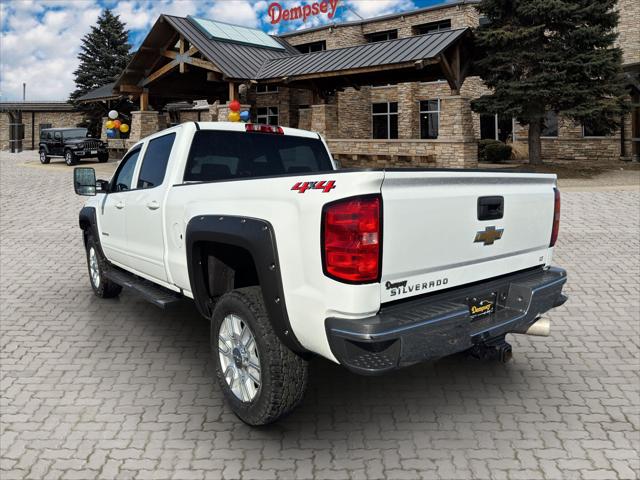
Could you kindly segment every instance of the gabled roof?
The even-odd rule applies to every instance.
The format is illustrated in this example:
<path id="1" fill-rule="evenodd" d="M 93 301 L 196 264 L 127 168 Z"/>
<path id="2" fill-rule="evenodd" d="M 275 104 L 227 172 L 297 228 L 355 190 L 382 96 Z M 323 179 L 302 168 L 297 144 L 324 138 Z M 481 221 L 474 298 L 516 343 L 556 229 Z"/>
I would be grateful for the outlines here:
<path id="1" fill-rule="evenodd" d="M 65 101 L 17 101 L 15 102 L 0 102 L 0 111 L 14 111 L 18 110 L 25 111 L 40 111 L 44 112 L 65 111 L 73 111 L 76 109 L 72 104 Z"/>
<path id="2" fill-rule="evenodd" d="M 284 58 L 267 60 L 258 72 L 257 79 L 271 79 L 358 69 L 405 63 L 432 59 L 436 57 L 460 38 L 469 28 L 463 28 L 392 40 L 336 49 L 327 50 Z"/>
<path id="3" fill-rule="evenodd" d="M 90 102 L 102 100 L 106 100 L 119 98 L 120 94 L 113 94 L 116 82 L 112 82 L 110 83 L 92 90 L 83 95 L 78 97 L 77 101 L 82 102 Z"/>
<path id="4" fill-rule="evenodd" d="M 167 22 L 180 33 L 206 57 L 218 67 L 226 77 L 234 79 L 253 79 L 265 61 L 270 59 L 287 57 L 300 53 L 285 42 L 274 37 L 273 38 L 285 48 L 282 50 L 278 50 L 209 38 L 195 25 L 187 18 L 163 15 Z"/>

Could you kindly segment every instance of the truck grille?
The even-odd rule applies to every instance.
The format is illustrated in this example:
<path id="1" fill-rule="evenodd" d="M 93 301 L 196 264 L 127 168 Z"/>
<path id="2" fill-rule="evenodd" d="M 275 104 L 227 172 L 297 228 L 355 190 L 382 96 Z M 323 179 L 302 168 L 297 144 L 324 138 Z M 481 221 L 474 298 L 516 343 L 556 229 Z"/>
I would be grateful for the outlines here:
<path id="1" fill-rule="evenodd" d="M 89 149 L 96 150 L 100 147 L 101 143 L 100 141 L 96 140 L 92 140 L 90 141 L 85 141 L 83 145 L 83 148 L 88 150 Z"/>

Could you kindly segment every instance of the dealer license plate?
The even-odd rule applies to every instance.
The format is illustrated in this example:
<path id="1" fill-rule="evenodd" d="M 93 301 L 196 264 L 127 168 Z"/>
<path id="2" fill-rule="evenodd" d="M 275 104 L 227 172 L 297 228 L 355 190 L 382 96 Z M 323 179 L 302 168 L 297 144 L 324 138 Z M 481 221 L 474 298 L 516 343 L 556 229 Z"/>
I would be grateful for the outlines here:
<path id="1" fill-rule="evenodd" d="M 97 150 L 91 150 L 91 154 L 94 155 L 98 153 Z"/>
<path id="2" fill-rule="evenodd" d="M 482 316 L 489 315 L 495 311 L 495 304 L 497 296 L 495 292 L 491 292 L 491 293 L 475 297 L 471 297 L 468 299 L 469 311 L 472 318 L 476 318 Z"/>

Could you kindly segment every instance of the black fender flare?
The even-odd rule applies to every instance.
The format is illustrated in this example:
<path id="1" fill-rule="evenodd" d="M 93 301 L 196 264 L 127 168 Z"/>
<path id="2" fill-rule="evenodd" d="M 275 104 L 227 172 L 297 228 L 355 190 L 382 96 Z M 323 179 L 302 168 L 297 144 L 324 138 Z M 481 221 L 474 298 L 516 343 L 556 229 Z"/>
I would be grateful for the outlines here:
<path id="1" fill-rule="evenodd" d="M 83 238 L 85 246 L 86 247 L 87 236 L 90 234 L 94 238 L 102 258 L 106 259 L 101 246 L 100 237 L 97 224 L 96 211 L 95 207 L 89 206 L 84 206 L 79 213 L 79 225 L 83 232 Z"/>
<path id="2" fill-rule="evenodd" d="M 46 154 L 50 154 L 48 146 L 45 144 L 40 144 L 39 147 L 39 151 L 42 150 L 44 150 Z"/>
<path id="3" fill-rule="evenodd" d="M 252 256 L 268 314 L 275 332 L 283 343 L 296 354 L 305 355 L 309 353 L 296 338 L 288 318 L 274 229 L 268 221 L 249 217 L 209 215 L 193 217 L 187 224 L 185 240 L 189 278 L 195 302 L 200 313 L 207 318 L 211 318 L 212 309 L 203 267 L 206 261 L 203 257 L 203 250 L 197 246 L 198 243 L 215 242 L 240 247 L 248 251 Z"/>

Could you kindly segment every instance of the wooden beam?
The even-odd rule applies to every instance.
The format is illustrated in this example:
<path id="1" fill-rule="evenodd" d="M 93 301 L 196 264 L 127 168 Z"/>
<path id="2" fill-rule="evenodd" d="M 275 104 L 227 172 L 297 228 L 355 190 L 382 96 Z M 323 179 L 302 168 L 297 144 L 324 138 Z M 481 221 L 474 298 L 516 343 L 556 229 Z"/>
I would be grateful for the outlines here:
<path id="1" fill-rule="evenodd" d="M 441 54 L 439 57 L 443 72 L 448 83 L 452 91 L 453 96 L 459 94 L 459 87 L 457 83 L 456 76 L 451 66 L 445 56 Z"/>
<path id="2" fill-rule="evenodd" d="M 175 51 L 171 50 L 163 50 L 162 52 L 161 50 L 161 55 L 171 59 L 175 59 L 178 57 L 179 53 Z"/>
<path id="3" fill-rule="evenodd" d="M 177 66 L 179 62 L 174 59 L 145 78 L 139 83 L 139 86 L 144 87 L 155 80 L 163 76 Z"/>
<path id="4" fill-rule="evenodd" d="M 120 85 L 119 90 L 122 93 L 140 93 L 142 92 L 142 88 L 138 86 L 124 84 L 126 85 Z"/>
<path id="5" fill-rule="evenodd" d="M 233 82 L 228 82 L 229 92 L 229 101 L 237 100 L 238 96 L 238 91 L 237 86 L 238 85 Z"/>
<path id="6" fill-rule="evenodd" d="M 185 62 L 192 65 L 205 69 L 213 71 L 213 72 L 222 73 L 219 68 L 215 66 L 212 62 L 193 57 L 185 58 Z"/>
<path id="7" fill-rule="evenodd" d="M 139 102 L 140 100 L 140 111 L 147 111 L 149 102 L 148 103 L 149 95 L 148 89 L 145 88 L 140 95 Z"/>
<path id="8" fill-rule="evenodd" d="M 185 51 L 185 42 L 184 37 L 180 34 L 179 41 L 179 52 L 181 59 L 179 63 L 179 71 L 181 74 L 185 73 L 185 64 L 182 58 L 183 58 Z"/>

